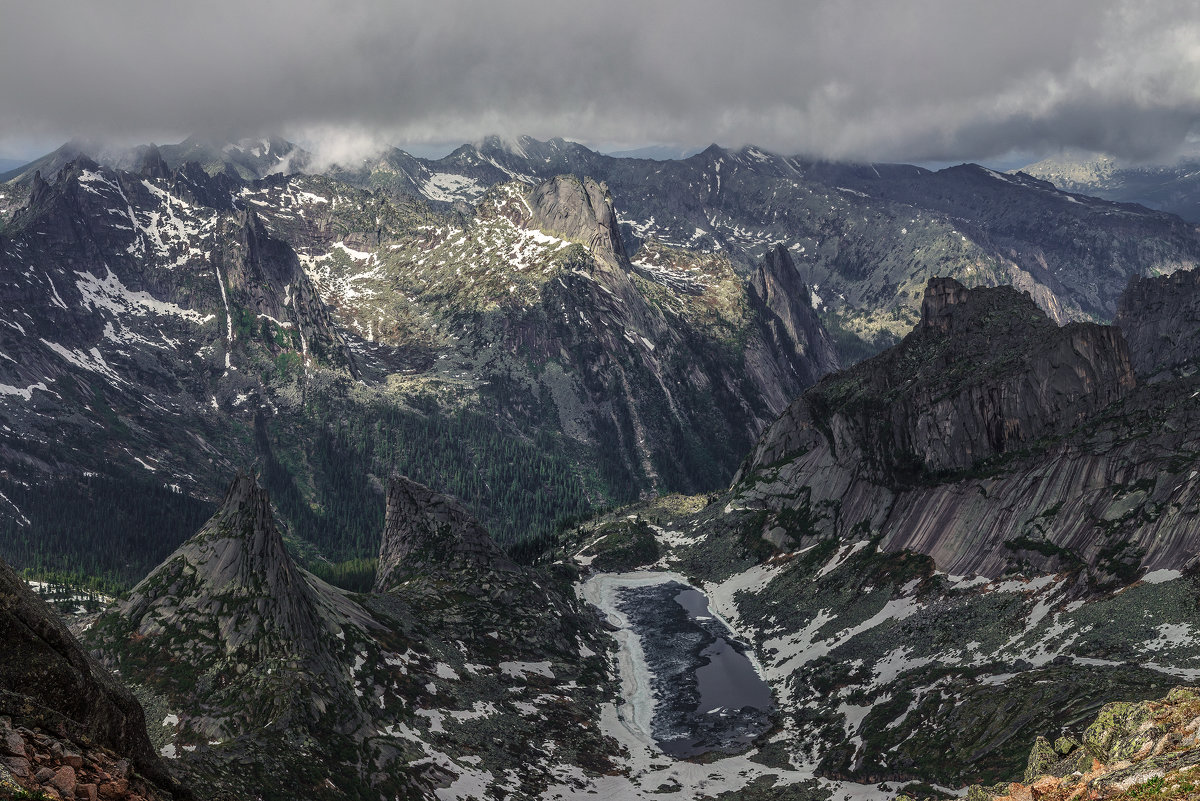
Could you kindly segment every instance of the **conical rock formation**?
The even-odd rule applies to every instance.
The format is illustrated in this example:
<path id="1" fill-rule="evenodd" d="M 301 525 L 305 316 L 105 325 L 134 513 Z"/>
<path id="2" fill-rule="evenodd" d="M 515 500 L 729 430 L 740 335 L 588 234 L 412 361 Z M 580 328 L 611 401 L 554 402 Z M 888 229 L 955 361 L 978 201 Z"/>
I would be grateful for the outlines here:
<path id="1" fill-rule="evenodd" d="M 218 512 L 192 537 L 135 588 L 121 608 L 121 614 L 142 637 L 192 629 L 205 634 L 193 648 L 249 658 L 305 654 L 321 645 L 337 628 L 336 619 L 354 619 L 356 608 L 337 592 L 297 567 L 288 556 L 272 515 L 268 496 L 252 475 L 240 474 L 232 483 Z"/>

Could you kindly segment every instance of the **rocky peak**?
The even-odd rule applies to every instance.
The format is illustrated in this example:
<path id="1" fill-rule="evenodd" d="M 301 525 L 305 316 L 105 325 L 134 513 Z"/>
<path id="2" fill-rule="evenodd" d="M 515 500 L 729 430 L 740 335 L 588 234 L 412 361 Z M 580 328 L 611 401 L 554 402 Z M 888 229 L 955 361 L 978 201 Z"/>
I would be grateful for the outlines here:
<path id="1" fill-rule="evenodd" d="M 1200 272 L 1182 269 L 1168 275 L 1132 278 L 1119 300 L 1114 325 L 1120 328 L 1128 343 L 1137 374 L 1148 378 L 1194 373 L 1200 356 Z"/>
<path id="2" fill-rule="evenodd" d="M 237 245 L 227 253 L 225 272 L 233 300 L 257 315 L 290 322 L 297 330 L 301 338 L 301 349 L 305 358 L 313 357 L 329 366 L 345 368 L 352 374 L 357 374 L 354 357 L 300 264 L 298 256 L 289 244 L 272 236 L 254 209 L 244 208 L 237 212 L 230 224 L 235 229 L 229 232 Z"/>
<path id="3" fill-rule="evenodd" d="M 136 587 L 121 608 L 121 614 L 140 635 L 155 635 L 175 628 L 191 633 L 212 628 L 211 637 L 197 638 L 192 646 L 202 650 L 215 640 L 226 654 L 240 653 L 246 659 L 319 651 L 323 636 L 321 588 L 291 561 L 273 517 L 269 496 L 252 474 L 239 473 L 231 484 L 217 513 L 192 537 Z"/>
<path id="4" fill-rule="evenodd" d="M 1129 353 L 1120 331 L 1110 326 L 1075 323 L 1059 328 L 1024 294 L 1007 287 L 967 289 L 952 279 L 931 279 L 926 290 L 921 322 L 900 344 L 850 369 L 828 377 L 798 400 L 763 437 L 750 464 L 768 464 L 793 451 L 822 443 L 873 472 L 874 479 L 889 484 L 914 474 L 964 470 L 982 460 L 1025 446 L 1042 436 L 1065 433 L 1089 415 L 1121 398 L 1136 385 Z"/>
<path id="5" fill-rule="evenodd" d="M 402 576 L 424 571 L 443 569 L 459 570 L 470 569 L 511 572 L 517 569 L 494 542 L 488 533 L 457 500 L 397 474 L 391 478 L 388 489 L 385 524 L 374 590 L 386 593 Z"/>
<path id="6" fill-rule="evenodd" d="M 155 144 L 151 143 L 140 150 L 137 156 L 134 172 L 144 178 L 155 179 L 166 179 L 170 177 L 170 170 L 160 150 Z"/>
<path id="7" fill-rule="evenodd" d="M 581 179 L 570 175 L 560 175 L 545 181 L 534 188 L 529 199 L 535 226 L 548 232 L 585 243 L 594 254 L 609 261 L 624 262 L 627 258 L 620 234 L 616 215 L 607 185 L 588 178 Z"/>
<path id="8" fill-rule="evenodd" d="M 949 331 L 951 323 L 952 309 L 966 301 L 968 294 L 966 287 L 952 278 L 943 278 L 935 277 L 930 279 L 925 289 L 921 309 L 920 330 L 936 330 L 944 333 Z"/>
<path id="9" fill-rule="evenodd" d="M 769 251 L 749 281 L 751 290 L 760 307 L 775 345 L 785 353 L 799 376 L 803 385 L 811 385 L 821 377 L 838 369 L 839 365 L 835 349 L 813 308 L 811 291 L 800 275 L 786 248 L 780 245 Z"/>

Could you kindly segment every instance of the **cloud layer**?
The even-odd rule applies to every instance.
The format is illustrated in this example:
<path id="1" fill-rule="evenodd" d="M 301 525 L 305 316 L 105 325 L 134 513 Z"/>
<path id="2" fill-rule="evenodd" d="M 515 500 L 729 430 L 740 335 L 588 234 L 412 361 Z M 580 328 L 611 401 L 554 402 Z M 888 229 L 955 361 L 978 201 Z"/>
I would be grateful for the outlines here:
<path id="1" fill-rule="evenodd" d="M 1008 0 L 1004 3 L 955 0 L 766 0 L 736 4 L 711 0 L 615 0 L 587 3 L 564 0 L 445 0 L 435 3 L 304 0 L 221 0 L 184 4 L 128 0 L 82 3 L 72 0 L 0 0 L 0 144 L 72 136 L 164 141 L 190 134 L 239 135 L 272 132 L 329 143 L 349 152 L 386 142 L 469 141 L 490 133 L 566 138 L 634 147 L 651 143 L 703 146 L 711 141 L 733 146 L 752 142 L 776 151 L 833 157 L 916 161 L 990 158 L 1014 151 L 1041 153 L 1074 146 L 1138 160 L 1169 156 L 1200 123 L 1200 7 L 1190 2 L 1130 2 L 1095 0 Z"/>

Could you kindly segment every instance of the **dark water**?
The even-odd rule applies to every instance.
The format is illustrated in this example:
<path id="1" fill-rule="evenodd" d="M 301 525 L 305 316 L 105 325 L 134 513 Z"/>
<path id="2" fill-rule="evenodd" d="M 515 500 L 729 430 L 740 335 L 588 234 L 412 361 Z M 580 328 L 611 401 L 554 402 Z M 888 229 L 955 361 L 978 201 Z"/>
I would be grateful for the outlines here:
<path id="1" fill-rule="evenodd" d="M 656 704 L 652 727 L 654 738 L 665 753 L 682 759 L 713 751 L 733 753 L 746 749 L 755 738 L 770 729 L 773 701 L 768 685 L 762 680 L 745 654 L 746 646 L 711 615 L 705 595 L 676 581 L 662 584 L 622 589 L 618 604 L 639 636 L 652 674 Z"/>

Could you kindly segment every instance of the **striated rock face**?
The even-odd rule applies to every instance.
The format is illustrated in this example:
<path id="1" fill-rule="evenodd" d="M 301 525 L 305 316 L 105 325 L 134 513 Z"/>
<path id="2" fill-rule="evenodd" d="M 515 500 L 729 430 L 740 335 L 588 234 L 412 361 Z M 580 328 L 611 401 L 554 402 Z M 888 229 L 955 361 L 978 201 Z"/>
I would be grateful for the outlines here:
<path id="1" fill-rule="evenodd" d="M 1026 298 L 1006 288 L 965 290 L 954 282 L 933 281 L 925 297 L 922 323 L 900 345 L 850 370 L 831 376 L 796 401 L 762 438 L 735 480 L 736 506 L 798 512 L 803 536 L 860 538 L 875 533 L 888 551 L 908 549 L 931 556 L 941 571 L 995 577 L 1013 570 L 1052 572 L 1083 567 L 1100 583 L 1130 581 L 1142 570 L 1182 570 L 1195 562 L 1199 544 L 1190 521 L 1200 510 L 1200 486 L 1191 467 L 1198 415 L 1192 383 L 1136 388 L 1128 351 L 1117 328 L 1088 324 L 1054 325 Z"/>
<path id="2" fill-rule="evenodd" d="M 1200 273 L 1189 270 L 1179 270 L 1169 275 L 1133 278 L 1119 300 L 1114 325 L 1120 328 L 1128 343 L 1136 371 L 1140 376 L 1166 378 L 1175 375 L 1194 373 L 1200 352 Z"/>
<path id="3" fill-rule="evenodd" d="M 23 737 L 12 729 L 13 725 L 24 727 L 29 741 L 45 739 L 34 731 L 54 732 L 58 738 L 101 748 L 132 761 L 141 773 L 170 784 L 151 747 L 141 706 L 127 690 L 114 681 L 109 672 L 87 655 L 57 617 L 4 562 L 0 562 L 0 637 L 5 645 L 0 650 L 0 716 L 0 734 L 4 735 L 0 748 L 0 764 L 19 779 L 32 779 L 29 756 L 35 749 L 19 746 Z"/>
<path id="4" fill-rule="evenodd" d="M 239 474 L 230 486 L 220 509 L 198 532 L 133 589 L 119 611 L 122 621 L 140 636 L 169 636 L 172 632 L 205 631 L 207 635 L 187 645 L 195 660 L 226 656 L 254 662 L 272 657 L 303 657 L 323 653 L 323 643 L 337 628 L 327 620 L 356 617 L 353 607 L 339 593 L 296 566 L 287 553 L 273 516 L 268 495 L 251 474 Z"/>
<path id="5" fill-rule="evenodd" d="M 477 570 L 515 572 L 517 568 L 496 545 L 488 533 L 457 500 L 401 476 L 393 476 L 388 487 L 385 525 L 374 591 L 386 592 L 403 576 L 429 570 Z"/>

